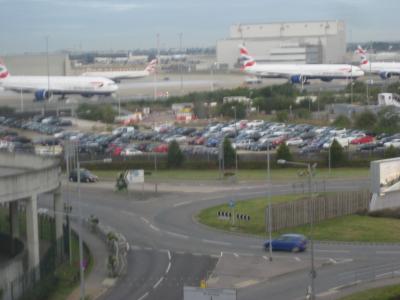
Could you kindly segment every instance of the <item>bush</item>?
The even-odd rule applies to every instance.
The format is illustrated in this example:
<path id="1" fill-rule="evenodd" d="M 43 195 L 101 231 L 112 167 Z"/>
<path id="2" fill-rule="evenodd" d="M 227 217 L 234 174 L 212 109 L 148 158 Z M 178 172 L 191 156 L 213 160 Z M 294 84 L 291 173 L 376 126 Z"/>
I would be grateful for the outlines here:
<path id="1" fill-rule="evenodd" d="M 276 161 L 281 160 L 291 161 L 292 159 L 292 155 L 289 148 L 286 144 L 287 143 L 282 143 L 278 148 L 276 154 Z"/>
<path id="2" fill-rule="evenodd" d="M 182 152 L 178 143 L 174 140 L 169 145 L 167 159 L 167 164 L 169 168 L 176 168 L 181 167 L 182 164 L 184 160 L 184 156 Z"/>
<path id="3" fill-rule="evenodd" d="M 232 145 L 229 139 L 227 138 L 225 138 L 223 142 L 224 160 L 224 167 L 228 168 L 236 166 L 235 165 L 236 157 L 236 153 L 235 149 L 233 149 Z"/>
<path id="4" fill-rule="evenodd" d="M 334 126 L 340 128 L 348 128 L 352 126 L 351 121 L 347 116 L 343 115 L 339 115 L 334 121 L 332 124 Z"/>
<path id="5" fill-rule="evenodd" d="M 356 115 L 355 120 L 355 127 L 360 129 L 367 130 L 373 130 L 374 126 L 375 127 L 377 119 L 376 115 L 372 112 L 368 110 L 365 110 L 365 111 L 361 113 Z"/>
<path id="6" fill-rule="evenodd" d="M 331 166 L 333 167 L 337 167 L 343 165 L 344 161 L 345 163 L 345 158 L 342 147 L 336 139 L 334 139 L 332 143 L 330 148 L 331 158 Z"/>
<path id="7" fill-rule="evenodd" d="M 95 121 L 101 121 L 105 123 L 112 123 L 117 114 L 117 113 L 113 108 L 111 104 L 104 104 L 100 105 L 96 104 L 88 104 L 84 103 L 79 105 L 76 111 L 78 117 L 84 119 Z"/>

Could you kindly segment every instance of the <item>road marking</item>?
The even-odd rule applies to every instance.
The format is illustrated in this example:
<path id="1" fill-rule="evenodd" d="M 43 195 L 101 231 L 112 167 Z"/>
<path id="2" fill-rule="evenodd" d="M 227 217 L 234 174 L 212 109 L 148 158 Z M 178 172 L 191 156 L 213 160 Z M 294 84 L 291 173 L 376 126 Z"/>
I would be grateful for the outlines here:
<path id="1" fill-rule="evenodd" d="M 158 232 L 161 230 L 155 226 L 152 224 L 151 223 L 150 228 L 153 229 L 153 230 Z"/>
<path id="2" fill-rule="evenodd" d="M 377 279 L 378 279 L 393 275 L 393 272 L 387 272 L 385 273 L 379 274 L 374 277 Z"/>
<path id="3" fill-rule="evenodd" d="M 331 258 L 329 258 L 329 261 L 334 264 L 337 264 L 337 261 L 335 259 Z"/>
<path id="4" fill-rule="evenodd" d="M 333 289 L 329 289 L 328 291 L 320 293 L 316 295 L 319 299 L 319 297 L 324 297 L 329 296 L 333 294 L 337 293 L 340 291 Z"/>
<path id="5" fill-rule="evenodd" d="M 145 217 L 141 217 L 141 220 L 145 222 L 147 224 L 151 223 L 149 221 L 149 219 L 148 221 Z"/>
<path id="6" fill-rule="evenodd" d="M 263 247 L 259 245 L 250 245 L 249 248 L 256 249 L 260 249 Z"/>
<path id="7" fill-rule="evenodd" d="M 142 248 L 140 246 L 132 245 L 130 245 L 131 250 L 139 250 Z"/>
<path id="8" fill-rule="evenodd" d="M 336 253 L 348 253 L 351 251 L 347 250 L 330 250 L 316 249 L 315 252 L 321 252 Z"/>
<path id="9" fill-rule="evenodd" d="M 173 205 L 173 207 L 177 207 L 185 205 L 190 204 L 193 202 L 191 201 L 185 201 L 183 202 L 177 203 Z"/>
<path id="10" fill-rule="evenodd" d="M 250 280 L 245 281 L 237 283 L 233 285 L 237 288 L 242 288 L 257 284 L 258 283 L 260 282 L 257 280 L 250 279 Z"/>
<path id="11" fill-rule="evenodd" d="M 202 241 L 205 243 L 215 244 L 220 245 L 229 246 L 232 244 L 228 242 L 215 241 L 213 240 L 203 239 Z"/>
<path id="12" fill-rule="evenodd" d="M 185 235 L 173 232 L 167 231 L 165 232 L 168 234 L 179 238 L 188 239 L 189 237 Z"/>
<path id="13" fill-rule="evenodd" d="M 395 254 L 400 255 L 400 251 L 387 251 L 381 250 L 383 251 L 376 251 L 376 254 Z"/>
<path id="14" fill-rule="evenodd" d="M 150 247 L 143 247 L 144 250 L 151 251 L 154 249 Z"/>
<path id="15" fill-rule="evenodd" d="M 139 298 L 138 299 L 138 300 L 142 300 L 146 298 L 149 294 L 149 292 L 147 292 Z"/>
<path id="16" fill-rule="evenodd" d="M 193 256 L 203 256 L 203 254 L 201 253 L 192 253 Z"/>
<path id="17" fill-rule="evenodd" d="M 153 289 L 156 289 L 161 283 L 164 279 L 164 277 L 161 277 L 156 283 L 153 287 Z"/>
<path id="18" fill-rule="evenodd" d="M 233 255 L 237 258 L 239 258 L 239 255 L 237 253 L 233 253 Z"/>
<path id="19" fill-rule="evenodd" d="M 169 271 L 171 267 L 171 263 L 170 261 L 165 272 L 166 275 Z"/>
<path id="20" fill-rule="evenodd" d="M 125 211 L 121 210 L 120 212 L 127 215 L 135 217 L 136 215 L 133 213 L 129 211 Z"/>
<path id="21" fill-rule="evenodd" d="M 171 261 L 171 254 L 169 250 L 168 249 L 168 253 L 167 251 L 169 261 Z"/>
<path id="22" fill-rule="evenodd" d="M 261 256 L 264 258 L 262 259 L 268 260 L 270 259 L 266 256 Z"/>
<path id="23" fill-rule="evenodd" d="M 301 262 L 301 259 L 300 258 L 296 256 L 297 257 L 294 257 L 295 260 L 299 262 Z"/>

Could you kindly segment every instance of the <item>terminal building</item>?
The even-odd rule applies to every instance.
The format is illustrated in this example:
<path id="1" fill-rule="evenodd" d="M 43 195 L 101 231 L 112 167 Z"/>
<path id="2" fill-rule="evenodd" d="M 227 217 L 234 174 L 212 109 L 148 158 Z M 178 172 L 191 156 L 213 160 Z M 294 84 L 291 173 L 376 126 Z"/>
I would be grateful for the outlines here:
<path id="1" fill-rule="evenodd" d="M 239 66 L 238 62 L 239 52 L 238 45 L 244 44 L 257 62 L 264 63 L 295 63 L 302 64 L 331 63 L 343 63 L 345 59 L 346 49 L 346 30 L 344 21 L 320 21 L 316 22 L 300 22 L 256 24 L 238 24 L 230 26 L 230 34 L 228 38 L 217 41 L 217 61 L 220 67 L 231 69 Z"/>

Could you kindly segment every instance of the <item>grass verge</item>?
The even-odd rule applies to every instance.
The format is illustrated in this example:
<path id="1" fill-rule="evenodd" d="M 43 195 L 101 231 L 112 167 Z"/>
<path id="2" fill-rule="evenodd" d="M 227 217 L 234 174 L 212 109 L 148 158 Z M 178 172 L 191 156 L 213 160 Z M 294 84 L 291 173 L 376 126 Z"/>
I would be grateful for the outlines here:
<path id="1" fill-rule="evenodd" d="M 367 216 L 351 215 L 324 221 L 314 225 L 314 237 L 318 240 L 326 240 L 345 241 L 352 242 L 356 241 L 363 242 L 400 242 L 400 236 L 398 233 L 400 230 L 400 219 L 390 218 L 380 218 Z M 219 229 L 263 236 L 265 235 L 265 209 L 268 202 L 266 198 L 258 198 L 253 200 L 241 201 L 235 204 L 235 213 L 245 214 L 251 217 L 251 221 L 236 221 L 234 228 L 229 220 L 222 220 L 217 217 L 217 211 L 223 211 L 229 212 L 233 210 L 226 204 L 208 208 L 200 212 L 196 217 L 199 222 L 208 226 Z M 309 235 L 310 231 L 309 224 L 297 227 L 291 228 L 280 231 L 274 233 L 274 236 L 284 233 L 293 232 Z M 284 196 L 272 196 L 272 202 L 294 201 L 303 197 L 298 195 L 288 195 Z"/>
<path id="2" fill-rule="evenodd" d="M 393 285 L 385 287 L 370 289 L 365 291 L 359 292 L 343 298 L 340 299 L 343 300 L 396 300 L 400 299 L 400 285 Z"/>
<path id="3" fill-rule="evenodd" d="M 160 170 L 155 172 L 150 169 L 151 175 L 146 176 L 146 179 L 151 181 L 156 180 L 211 180 L 209 181 L 219 180 L 221 174 L 216 170 Z M 361 178 L 365 178 L 369 176 L 369 168 L 342 168 L 332 169 L 330 175 L 328 169 L 324 169 L 317 169 L 316 177 L 321 178 L 345 178 L 350 179 Z M 294 180 L 299 178 L 297 173 L 301 169 L 285 168 L 283 169 L 275 169 L 271 170 L 271 179 L 275 181 Z M 266 170 L 238 170 L 238 181 L 248 181 L 265 180 L 267 175 Z M 106 171 L 95 171 L 94 173 L 99 176 L 100 180 L 116 180 L 117 177 L 120 171 L 116 170 L 108 170 Z"/>
<path id="4" fill-rule="evenodd" d="M 66 262 L 59 266 L 55 272 L 55 276 L 57 277 L 57 283 L 55 287 L 53 292 L 49 295 L 48 300 L 63 300 L 68 298 L 68 297 L 79 284 L 79 242 L 77 236 L 72 235 L 72 264 Z M 85 271 L 85 277 L 90 273 L 93 266 L 93 260 L 89 250 L 85 245 L 84 247 L 84 258 L 88 263 L 87 267 Z"/>

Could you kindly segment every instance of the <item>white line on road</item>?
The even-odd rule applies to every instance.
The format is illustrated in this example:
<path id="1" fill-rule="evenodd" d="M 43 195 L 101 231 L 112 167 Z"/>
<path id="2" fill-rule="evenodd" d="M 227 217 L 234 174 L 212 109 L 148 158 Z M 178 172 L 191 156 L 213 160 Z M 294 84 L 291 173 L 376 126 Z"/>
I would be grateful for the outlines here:
<path id="1" fill-rule="evenodd" d="M 239 255 L 237 253 L 233 253 L 233 255 L 237 258 L 239 258 Z"/>
<path id="2" fill-rule="evenodd" d="M 264 258 L 262 259 L 268 260 L 270 259 L 266 256 L 261 256 Z"/>
<path id="3" fill-rule="evenodd" d="M 144 250 L 151 251 L 154 249 L 150 247 L 143 247 Z"/>
<path id="4" fill-rule="evenodd" d="M 376 251 L 376 254 L 395 254 L 400 255 L 400 251 L 387 251 L 383 250 L 381 251 Z"/>
<path id="5" fill-rule="evenodd" d="M 169 261 L 171 261 L 171 254 L 169 250 L 168 249 L 168 253 L 167 251 Z"/>
<path id="6" fill-rule="evenodd" d="M 138 300 L 142 300 L 146 298 L 149 294 L 149 292 L 147 292 L 139 298 L 138 299 Z"/>
<path id="7" fill-rule="evenodd" d="M 161 283 L 164 279 L 164 277 L 161 277 L 156 283 L 153 287 L 153 289 L 156 289 Z"/>
<path id="8" fill-rule="evenodd" d="M 149 221 L 149 219 L 148 221 L 145 217 L 141 217 L 141 220 L 145 222 L 147 224 L 151 223 Z"/>
<path id="9" fill-rule="evenodd" d="M 294 257 L 295 260 L 299 262 L 302 260 L 300 258 L 296 256 L 297 257 Z"/>
<path id="10" fill-rule="evenodd" d="M 152 224 L 151 223 L 150 228 L 153 229 L 155 231 L 159 232 L 160 230 L 160 229 Z"/>
<path id="11" fill-rule="evenodd" d="M 132 216 L 130 217 L 135 217 L 135 214 L 129 211 L 127 211 L 121 210 L 120 212 L 127 215 Z"/>
<path id="12" fill-rule="evenodd" d="M 259 245 L 250 245 L 249 248 L 256 249 L 260 249 L 263 247 Z"/>
<path id="13" fill-rule="evenodd" d="M 335 259 L 331 258 L 329 258 L 329 261 L 334 264 L 337 264 L 337 261 Z"/>
<path id="14" fill-rule="evenodd" d="M 348 253 L 351 251 L 347 250 L 330 250 L 316 249 L 315 252 L 320 252 L 335 253 Z"/>
<path id="15" fill-rule="evenodd" d="M 168 234 L 179 238 L 188 239 L 189 237 L 185 235 L 173 232 L 167 231 L 164 232 Z"/>
<path id="16" fill-rule="evenodd" d="M 193 202 L 191 201 L 185 201 L 183 202 L 177 203 L 173 205 L 173 207 L 177 207 L 185 205 L 190 204 Z"/>
<path id="17" fill-rule="evenodd" d="M 232 244 L 228 242 L 226 242 L 217 241 L 211 240 L 203 239 L 202 242 L 207 243 L 220 245 L 229 246 Z"/>
<path id="18" fill-rule="evenodd" d="M 166 275 L 169 271 L 171 267 L 171 263 L 170 261 L 165 272 Z"/>

